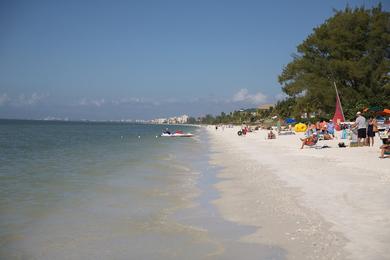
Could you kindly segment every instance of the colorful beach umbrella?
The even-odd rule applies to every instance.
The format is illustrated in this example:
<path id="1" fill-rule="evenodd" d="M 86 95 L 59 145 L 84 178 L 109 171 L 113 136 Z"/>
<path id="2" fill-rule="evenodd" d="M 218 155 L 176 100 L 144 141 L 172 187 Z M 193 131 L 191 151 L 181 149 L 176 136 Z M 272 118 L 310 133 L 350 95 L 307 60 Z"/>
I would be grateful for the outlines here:
<path id="1" fill-rule="evenodd" d="M 297 121 L 293 118 L 288 118 L 284 121 L 288 124 L 291 124 L 296 122 Z"/>

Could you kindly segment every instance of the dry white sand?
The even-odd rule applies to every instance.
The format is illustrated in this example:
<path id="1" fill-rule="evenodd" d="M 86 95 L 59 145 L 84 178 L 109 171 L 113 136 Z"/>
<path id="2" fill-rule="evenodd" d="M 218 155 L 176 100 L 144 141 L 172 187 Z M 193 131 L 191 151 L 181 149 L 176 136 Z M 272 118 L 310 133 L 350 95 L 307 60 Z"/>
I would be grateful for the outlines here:
<path id="1" fill-rule="evenodd" d="M 255 233 L 243 238 L 243 241 L 281 246 L 287 250 L 289 259 L 390 259 L 390 158 L 379 159 L 379 141 L 377 137 L 375 147 L 337 148 L 338 140 L 326 141 L 319 141 L 318 146 L 326 144 L 332 147 L 323 149 L 307 148 L 301 150 L 299 137 L 304 135 L 277 136 L 276 140 L 266 140 L 267 131 L 257 131 L 242 137 L 237 136 L 237 128 L 216 129 L 209 127 L 208 131 L 210 136 L 212 153 L 212 163 L 223 167 L 219 172 L 220 181 L 216 186 L 222 196 L 214 203 L 226 219 L 245 225 L 250 225 L 258 227 Z"/>

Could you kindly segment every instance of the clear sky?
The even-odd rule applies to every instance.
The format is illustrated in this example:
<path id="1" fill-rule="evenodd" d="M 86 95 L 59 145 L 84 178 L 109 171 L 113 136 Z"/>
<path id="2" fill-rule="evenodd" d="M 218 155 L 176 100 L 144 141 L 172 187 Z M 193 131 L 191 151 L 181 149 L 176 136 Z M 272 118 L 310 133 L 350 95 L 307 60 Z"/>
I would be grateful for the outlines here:
<path id="1" fill-rule="evenodd" d="M 34 1 L 2 0 L 0 4 L 0 118 L 36 118 L 55 117 L 75 119 L 146 119 L 184 114 L 195 116 L 257 106 L 266 103 L 274 103 L 282 97 L 277 77 L 296 51 L 296 47 L 312 32 L 313 28 L 321 24 L 337 10 L 343 9 L 347 3 L 352 7 L 361 6 L 371 7 L 381 1 L 356 0 L 352 1 L 332 0 L 270 1 L 186 0 L 92 1 Z M 389 0 L 381 3 L 386 11 L 390 9 Z"/>

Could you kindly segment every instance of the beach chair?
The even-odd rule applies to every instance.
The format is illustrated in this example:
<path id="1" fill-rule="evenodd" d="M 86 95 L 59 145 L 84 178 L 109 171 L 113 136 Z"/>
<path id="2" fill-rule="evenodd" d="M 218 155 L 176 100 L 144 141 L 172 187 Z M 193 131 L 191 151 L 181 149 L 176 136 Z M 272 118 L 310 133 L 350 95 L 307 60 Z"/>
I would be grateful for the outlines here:
<path id="1" fill-rule="evenodd" d="M 379 157 L 381 158 L 385 158 L 390 156 L 390 147 L 388 148 L 386 148 L 383 153 L 383 157 Z"/>
<path id="2" fill-rule="evenodd" d="M 308 140 L 307 138 L 306 140 L 304 139 L 302 140 L 301 138 L 302 142 L 304 141 L 304 146 L 308 146 L 312 148 L 316 148 L 317 146 L 318 140 L 319 140 L 318 136 L 314 135 L 313 136 L 311 139 Z"/>
<path id="3" fill-rule="evenodd" d="M 313 140 L 305 142 L 305 145 L 311 147 L 315 147 L 317 144 L 319 139 L 317 138 L 316 138 Z"/>

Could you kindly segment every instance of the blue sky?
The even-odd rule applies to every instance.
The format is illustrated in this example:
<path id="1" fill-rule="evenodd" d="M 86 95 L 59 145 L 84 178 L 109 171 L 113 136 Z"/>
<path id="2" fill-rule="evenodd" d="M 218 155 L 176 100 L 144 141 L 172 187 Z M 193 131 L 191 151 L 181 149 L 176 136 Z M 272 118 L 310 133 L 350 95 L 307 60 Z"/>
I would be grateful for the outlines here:
<path id="1" fill-rule="evenodd" d="M 216 114 L 246 107 L 254 107 L 266 103 L 273 103 L 282 97 L 277 77 L 296 51 L 296 46 L 308 36 L 314 28 L 333 15 L 333 9 L 343 9 L 346 5 L 371 7 L 380 1 L 303 0 L 299 1 L 199 1 L 171 0 L 151 1 L 6 1 L 0 1 L 0 118 L 36 118 L 53 117 L 77 119 L 146 119 L 184 114 L 197 116 L 209 113 Z M 389 2 L 382 1 L 384 10 L 389 10 Z"/>

